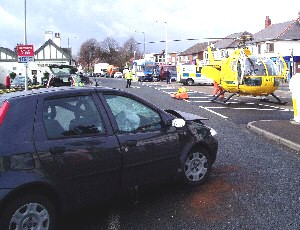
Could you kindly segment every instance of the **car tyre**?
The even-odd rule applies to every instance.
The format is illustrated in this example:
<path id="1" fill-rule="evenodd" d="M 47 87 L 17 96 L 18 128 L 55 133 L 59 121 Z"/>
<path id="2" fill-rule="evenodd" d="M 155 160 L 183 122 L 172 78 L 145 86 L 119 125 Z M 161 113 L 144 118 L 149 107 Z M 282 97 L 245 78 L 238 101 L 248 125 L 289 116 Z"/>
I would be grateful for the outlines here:
<path id="1" fill-rule="evenodd" d="M 53 204 L 45 196 L 41 195 L 37 195 L 31 194 L 33 195 L 27 195 L 19 197 L 12 202 L 7 207 L 5 211 L 2 215 L 0 222 L 0 229 L 5 229 L 9 230 L 14 229 L 32 229 L 51 230 L 55 229 L 56 222 L 55 209 Z"/>
<path id="2" fill-rule="evenodd" d="M 191 79 L 187 79 L 186 83 L 188 86 L 192 86 L 194 83 L 195 82 Z"/>
<path id="3" fill-rule="evenodd" d="M 203 184 L 209 177 L 209 173 L 210 175 L 212 165 L 211 163 L 210 156 L 207 150 L 203 148 L 197 148 L 199 149 L 194 149 L 188 153 L 183 163 L 183 180 L 184 184 L 191 185 L 193 185 L 191 186 Z"/>

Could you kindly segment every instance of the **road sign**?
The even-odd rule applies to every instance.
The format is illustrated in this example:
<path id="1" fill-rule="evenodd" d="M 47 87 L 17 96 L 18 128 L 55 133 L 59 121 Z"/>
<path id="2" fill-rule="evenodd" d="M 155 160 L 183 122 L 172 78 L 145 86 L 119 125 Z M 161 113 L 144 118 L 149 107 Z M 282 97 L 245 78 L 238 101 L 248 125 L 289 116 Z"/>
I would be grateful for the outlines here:
<path id="1" fill-rule="evenodd" d="M 34 50 L 33 45 L 19 45 L 18 44 L 17 49 L 18 56 L 34 56 Z"/>
<path id="2" fill-rule="evenodd" d="M 25 56 L 18 56 L 18 62 L 21 63 L 34 62 L 34 57 L 30 56 L 31 57 L 27 56 L 29 57 Z"/>
<path id="3" fill-rule="evenodd" d="M 25 56 L 18 56 L 18 62 L 21 63 L 27 63 L 28 62 L 28 58 Z"/>
<path id="4" fill-rule="evenodd" d="M 18 61 L 19 63 L 23 63 L 34 62 L 34 50 L 33 45 L 18 45 L 17 48 L 18 57 Z"/>

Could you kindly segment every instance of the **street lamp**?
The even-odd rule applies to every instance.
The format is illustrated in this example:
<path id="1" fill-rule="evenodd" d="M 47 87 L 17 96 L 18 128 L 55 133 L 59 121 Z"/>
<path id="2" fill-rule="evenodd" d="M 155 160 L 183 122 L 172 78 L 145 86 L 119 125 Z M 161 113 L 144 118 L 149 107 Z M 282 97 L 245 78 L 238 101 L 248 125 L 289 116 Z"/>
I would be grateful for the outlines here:
<path id="1" fill-rule="evenodd" d="M 26 13 L 26 0 L 24 0 L 24 42 L 26 46 L 27 44 L 27 31 L 26 20 L 27 22 Z M 25 68 L 26 72 L 25 77 L 25 91 L 29 90 L 28 89 L 28 63 L 25 63 Z"/>
<path id="2" fill-rule="evenodd" d="M 165 31 L 166 33 L 165 37 L 166 35 L 165 48 L 165 61 L 166 65 L 168 61 L 167 62 L 168 48 L 168 35 L 167 22 L 166 21 L 162 22 L 165 23 L 166 29 L 165 27 L 166 31 Z M 160 22 L 158 21 L 156 20 L 156 22 Z"/>
<path id="3" fill-rule="evenodd" d="M 70 48 L 70 37 L 69 38 L 68 36 L 67 44 L 67 48 Z M 71 37 L 72 38 L 76 39 L 78 37 L 74 36 L 76 37 Z"/>
<path id="4" fill-rule="evenodd" d="M 145 32 L 140 32 L 143 33 L 143 45 L 144 43 L 143 50 L 143 56 L 145 59 Z M 139 31 L 134 31 L 137 32 Z"/>

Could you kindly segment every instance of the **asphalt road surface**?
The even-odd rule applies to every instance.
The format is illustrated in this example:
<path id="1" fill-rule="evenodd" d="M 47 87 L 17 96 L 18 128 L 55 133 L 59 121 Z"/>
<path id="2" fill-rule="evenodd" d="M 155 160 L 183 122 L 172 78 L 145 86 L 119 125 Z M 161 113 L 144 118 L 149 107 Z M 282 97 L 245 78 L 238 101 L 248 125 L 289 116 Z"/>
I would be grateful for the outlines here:
<path id="1" fill-rule="evenodd" d="M 87 230 L 98 229 L 247 229 L 300 229 L 300 156 L 288 149 L 257 135 L 246 128 L 246 123 L 252 120 L 259 120 L 266 117 L 270 119 L 289 119 L 293 114 L 289 105 L 266 109 L 256 103 L 245 106 L 253 109 L 233 109 L 242 107 L 244 103 L 226 108 L 211 108 L 221 106 L 205 102 L 191 102 L 172 99 L 169 94 L 172 91 L 177 91 L 178 84 L 174 83 L 168 86 L 160 83 L 133 83 L 133 88 L 124 89 L 126 84 L 124 79 L 110 79 L 100 78 L 98 83 L 102 86 L 119 88 L 127 90 L 148 100 L 164 109 L 169 108 L 189 112 L 209 118 L 205 123 L 218 131 L 219 151 L 210 180 L 205 185 L 194 187 L 186 187 L 174 182 L 164 184 L 141 190 L 137 204 L 133 203 L 127 195 L 104 204 L 97 204 L 64 216 L 61 222 L 61 229 Z M 211 92 L 208 85 L 208 92 L 189 93 L 189 95 L 198 95 L 192 100 L 205 101 Z M 253 99 L 247 98 L 241 102 L 253 103 Z"/>

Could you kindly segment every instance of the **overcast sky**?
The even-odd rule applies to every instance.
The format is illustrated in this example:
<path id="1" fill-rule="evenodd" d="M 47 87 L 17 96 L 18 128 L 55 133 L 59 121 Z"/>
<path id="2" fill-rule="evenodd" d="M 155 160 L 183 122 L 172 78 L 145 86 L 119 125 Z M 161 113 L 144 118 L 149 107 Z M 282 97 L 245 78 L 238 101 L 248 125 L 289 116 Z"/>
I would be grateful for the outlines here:
<path id="1" fill-rule="evenodd" d="M 62 47 L 72 47 L 75 56 L 79 51 L 81 44 L 89 39 L 94 38 L 100 42 L 109 36 L 122 45 L 129 37 L 134 37 L 136 41 L 143 43 L 145 34 L 146 52 L 159 52 L 165 47 L 165 43 L 146 44 L 148 42 L 164 40 L 168 34 L 168 40 L 194 38 L 201 39 L 197 41 L 168 42 L 168 51 L 183 51 L 207 37 L 223 37 L 235 33 L 246 31 L 255 33 L 263 29 L 266 16 L 269 16 L 273 24 L 289 21 L 297 18 L 300 10 L 299 0 L 287 0 L 283 1 L 267 0 L 251 0 L 247 1 L 235 0 L 217 0 L 213 1 L 201 0 L 81 0 L 27 0 L 26 6 L 27 26 L 27 44 L 32 44 L 36 50 L 45 42 L 44 31 L 53 31 L 53 33 L 60 33 Z M 0 0 L 0 47 L 13 49 L 17 43 L 24 43 L 25 19 L 25 0 Z M 143 44 L 139 48 L 143 52 Z"/>

